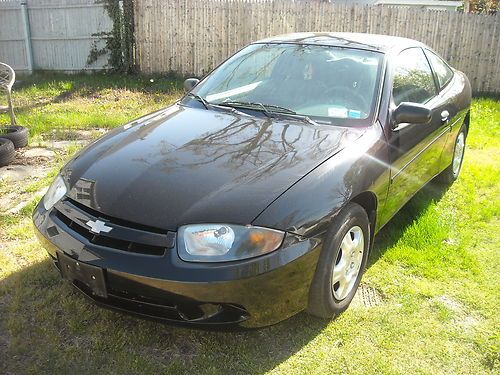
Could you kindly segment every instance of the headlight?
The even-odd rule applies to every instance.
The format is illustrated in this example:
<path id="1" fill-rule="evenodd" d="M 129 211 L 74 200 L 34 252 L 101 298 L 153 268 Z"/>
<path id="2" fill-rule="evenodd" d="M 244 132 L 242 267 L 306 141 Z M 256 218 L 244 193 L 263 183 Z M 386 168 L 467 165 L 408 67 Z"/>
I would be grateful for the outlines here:
<path id="1" fill-rule="evenodd" d="M 67 191 L 65 183 L 62 177 L 58 175 L 53 182 L 49 188 L 43 199 L 43 204 L 45 209 L 48 210 L 52 208 L 59 200 L 63 198 Z"/>
<path id="2" fill-rule="evenodd" d="M 209 262 L 219 262 L 239 260 L 250 258 L 269 253 L 279 248 L 284 238 L 284 232 L 260 227 L 232 225 L 224 224 L 197 224 L 180 227 L 178 234 L 179 238 L 178 243 L 178 249 L 180 258 L 186 261 Z"/>

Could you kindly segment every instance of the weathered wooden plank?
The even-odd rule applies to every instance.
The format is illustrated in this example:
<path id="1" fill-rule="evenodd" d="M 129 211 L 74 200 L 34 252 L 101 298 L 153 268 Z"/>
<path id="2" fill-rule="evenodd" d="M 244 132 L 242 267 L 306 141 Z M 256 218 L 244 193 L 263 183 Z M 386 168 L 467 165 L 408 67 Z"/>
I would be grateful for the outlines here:
<path id="1" fill-rule="evenodd" d="M 369 32 L 414 38 L 428 44 L 455 66 L 468 74 L 476 91 L 500 92 L 499 17 L 473 15 L 454 12 L 429 11 L 417 9 L 341 4 L 332 4 L 324 2 L 295 2 L 283 0 L 172 0 L 167 2 L 160 0 L 136 0 L 136 32 L 138 65 L 143 72 L 164 72 L 172 70 L 181 74 L 193 74 L 201 76 L 237 50 L 249 42 L 269 36 L 298 31 L 332 31 Z M 155 14 L 162 15 L 160 20 Z"/>

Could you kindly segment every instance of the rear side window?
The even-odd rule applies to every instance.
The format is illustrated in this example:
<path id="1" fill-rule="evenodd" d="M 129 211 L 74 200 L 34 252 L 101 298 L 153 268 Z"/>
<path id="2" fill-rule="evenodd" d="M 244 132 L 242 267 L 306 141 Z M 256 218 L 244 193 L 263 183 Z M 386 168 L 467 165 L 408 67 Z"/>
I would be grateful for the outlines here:
<path id="1" fill-rule="evenodd" d="M 396 59 L 395 72 L 393 87 L 393 99 L 396 105 L 402 102 L 411 102 L 423 104 L 436 95 L 436 88 L 431 69 L 427 60 L 421 48 L 411 48 L 401 52 Z"/>
<path id="2" fill-rule="evenodd" d="M 431 64 L 432 68 L 436 75 L 441 89 L 446 86 L 453 76 L 453 72 L 451 68 L 438 56 L 434 53 L 432 51 L 426 50 L 426 54 Z"/>

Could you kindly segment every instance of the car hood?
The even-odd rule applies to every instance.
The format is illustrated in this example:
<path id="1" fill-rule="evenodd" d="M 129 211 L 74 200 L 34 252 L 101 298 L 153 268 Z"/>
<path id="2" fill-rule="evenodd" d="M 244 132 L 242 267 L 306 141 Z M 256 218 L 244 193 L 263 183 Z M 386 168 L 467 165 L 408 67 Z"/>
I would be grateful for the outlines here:
<path id="1" fill-rule="evenodd" d="M 310 124 L 296 119 L 256 117 L 237 112 L 229 112 L 185 107 L 177 104 L 154 113 L 112 131 L 83 150 L 62 170 L 69 186 L 68 197 L 107 216 L 139 224 L 175 231 L 183 223 L 218 222 L 248 224 L 281 194 L 312 169 L 356 139 L 363 133 L 362 129 Z"/>

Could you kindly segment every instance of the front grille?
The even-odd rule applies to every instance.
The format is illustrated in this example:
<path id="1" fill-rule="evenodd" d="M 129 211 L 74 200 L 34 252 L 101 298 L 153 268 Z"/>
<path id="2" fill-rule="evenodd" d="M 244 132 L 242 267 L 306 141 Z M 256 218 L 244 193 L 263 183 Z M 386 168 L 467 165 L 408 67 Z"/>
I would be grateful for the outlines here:
<path id="1" fill-rule="evenodd" d="M 82 205 L 77 202 L 67 198 L 55 205 L 53 215 L 58 224 L 66 227 L 68 232 L 73 232 L 84 238 L 93 244 L 122 251 L 160 256 L 164 255 L 165 251 L 170 248 L 174 247 L 175 239 L 175 232 L 163 232 L 155 228 L 151 228 L 112 218 Z M 86 223 L 90 221 L 94 221 L 99 220 L 104 221 L 106 226 L 113 228 L 108 232 L 94 233 Z"/>

